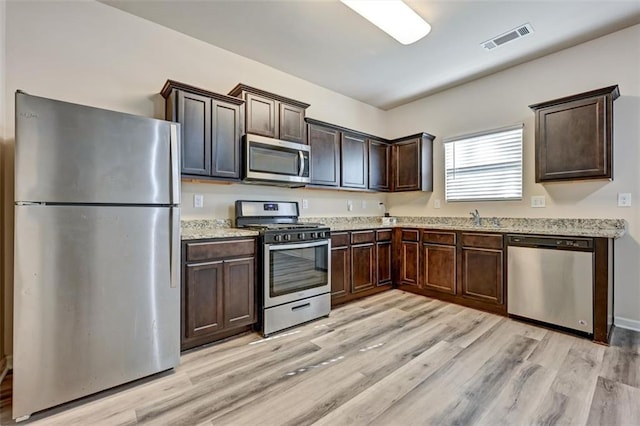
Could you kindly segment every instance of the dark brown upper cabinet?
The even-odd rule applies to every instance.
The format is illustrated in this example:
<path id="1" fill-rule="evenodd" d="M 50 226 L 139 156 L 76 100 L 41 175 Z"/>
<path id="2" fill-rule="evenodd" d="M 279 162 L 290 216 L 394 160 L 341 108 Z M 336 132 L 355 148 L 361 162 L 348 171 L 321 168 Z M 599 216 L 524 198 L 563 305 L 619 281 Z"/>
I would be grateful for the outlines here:
<path id="1" fill-rule="evenodd" d="M 230 96 L 238 97 L 246 101 L 246 132 L 293 142 L 306 143 L 305 111 L 309 104 L 251 87 L 240 83 L 229 92 Z"/>
<path id="2" fill-rule="evenodd" d="M 368 139 L 368 146 L 369 170 L 369 189 L 377 191 L 389 191 L 391 187 L 390 183 L 391 181 L 391 146 L 385 142 Z"/>
<path id="3" fill-rule="evenodd" d="M 368 189 L 368 150 L 367 141 L 365 137 L 350 133 L 342 132 L 341 135 L 341 186 L 348 188 Z"/>
<path id="4" fill-rule="evenodd" d="M 434 136 L 424 132 L 418 134 L 404 137 L 392 141 L 392 192 L 415 191 L 433 191 L 433 180 L 432 149 Z"/>
<path id="5" fill-rule="evenodd" d="M 240 139 L 243 132 L 243 100 L 205 90 L 169 79 L 160 93 L 165 99 L 165 115 L 166 119 L 181 123 L 181 174 L 186 177 L 209 178 L 228 180 L 240 180 Z"/>
<path id="6" fill-rule="evenodd" d="M 528 106 L 535 111 L 536 182 L 542 182 L 599 179 L 612 179 L 613 131 L 613 101 L 619 97 L 619 90 L 617 85 Z"/>
<path id="7" fill-rule="evenodd" d="M 340 131 L 334 128 L 318 124 L 308 124 L 308 143 L 310 147 L 310 183 L 313 185 L 329 186 L 336 187 L 340 185 Z"/>

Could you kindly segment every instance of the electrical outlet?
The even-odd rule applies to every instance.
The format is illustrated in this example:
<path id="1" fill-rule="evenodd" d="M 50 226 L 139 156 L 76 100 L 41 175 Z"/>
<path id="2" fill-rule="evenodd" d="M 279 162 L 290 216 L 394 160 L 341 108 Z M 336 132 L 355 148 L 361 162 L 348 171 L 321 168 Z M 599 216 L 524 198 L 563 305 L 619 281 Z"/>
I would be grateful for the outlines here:
<path id="1" fill-rule="evenodd" d="M 434 208 L 436 209 L 440 209 L 441 207 L 441 199 L 435 199 L 434 202 Z"/>
<path id="2" fill-rule="evenodd" d="M 632 204 L 632 198 L 631 193 L 618 193 L 618 198 L 617 203 L 618 207 L 630 207 Z"/>
<path id="3" fill-rule="evenodd" d="M 545 196 L 531 196 L 531 207 L 536 208 L 542 208 L 546 207 L 546 200 Z"/>
<path id="4" fill-rule="evenodd" d="M 308 200 L 306 199 L 302 199 L 302 208 L 304 209 L 308 209 L 309 205 Z"/>
<path id="5" fill-rule="evenodd" d="M 194 194 L 194 198 L 193 200 L 195 209 L 196 208 L 203 208 L 204 204 L 204 199 L 202 194 Z"/>
<path id="6" fill-rule="evenodd" d="M 362 209 L 366 209 L 367 207 L 367 202 L 366 200 L 362 200 L 361 203 L 361 207 Z"/>
<path id="7" fill-rule="evenodd" d="M 351 200 L 347 200 L 347 211 L 353 211 L 353 204 Z"/>

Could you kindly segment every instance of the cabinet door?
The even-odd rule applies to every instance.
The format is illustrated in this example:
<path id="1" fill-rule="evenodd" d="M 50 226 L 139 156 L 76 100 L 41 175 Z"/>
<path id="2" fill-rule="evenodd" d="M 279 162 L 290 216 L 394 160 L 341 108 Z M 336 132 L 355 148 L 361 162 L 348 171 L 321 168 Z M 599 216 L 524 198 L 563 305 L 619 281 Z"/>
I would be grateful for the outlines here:
<path id="1" fill-rule="evenodd" d="M 392 283 L 392 244 L 390 240 L 386 242 L 380 242 L 376 243 L 377 272 L 377 285 L 384 285 Z"/>
<path id="2" fill-rule="evenodd" d="M 245 258 L 225 261 L 224 266 L 224 326 L 230 328 L 238 327 L 252 324 L 256 322 L 255 296 L 255 291 L 254 268 L 255 258 Z"/>
<path id="3" fill-rule="evenodd" d="M 371 243 L 368 244 L 351 246 L 351 270 L 352 274 L 351 287 L 352 293 L 370 289 L 376 287 L 376 273 L 375 244 Z"/>
<path id="4" fill-rule="evenodd" d="M 400 274 L 399 279 L 401 284 L 417 286 L 419 285 L 419 251 L 420 243 L 409 241 L 402 241 L 400 248 Z"/>
<path id="5" fill-rule="evenodd" d="M 246 132 L 269 137 L 276 137 L 276 101 L 265 97 L 250 93 L 245 93 L 246 109 Z"/>
<path id="6" fill-rule="evenodd" d="M 222 102 L 213 101 L 212 106 L 212 168 L 211 175 L 216 177 L 238 179 L 240 178 L 240 133 L 241 129 L 240 116 L 240 107 Z"/>
<path id="7" fill-rule="evenodd" d="M 306 124 L 304 118 L 306 109 L 284 103 L 279 103 L 279 134 L 278 138 L 283 140 L 301 143 L 306 143 Z"/>
<path id="8" fill-rule="evenodd" d="M 607 103 L 605 97 L 588 98 L 541 109 L 536 112 L 536 182 L 600 178 L 612 178 L 611 124 L 607 122 Z"/>
<path id="9" fill-rule="evenodd" d="M 336 186 L 340 186 L 340 133 L 338 130 L 326 127 L 314 125 L 309 125 L 308 130 L 308 140 L 310 147 L 311 166 L 310 171 L 310 183 L 315 185 Z"/>
<path id="10" fill-rule="evenodd" d="M 388 144 L 381 142 L 370 140 L 368 141 L 369 169 L 369 189 L 380 191 L 390 191 L 390 162 L 391 148 Z"/>
<path id="11" fill-rule="evenodd" d="M 223 261 L 218 261 L 186 266 L 185 295 L 184 303 L 185 319 L 185 337 L 189 338 L 200 337 L 215 333 L 223 328 Z"/>
<path id="12" fill-rule="evenodd" d="M 341 247 L 334 247 L 331 251 L 331 293 L 332 299 L 341 297 L 349 294 L 350 288 L 351 270 L 350 251 L 348 246 L 343 246 Z"/>
<path id="13" fill-rule="evenodd" d="M 181 173 L 191 175 L 210 175 L 211 171 L 211 99 L 207 97 L 189 93 L 182 91 L 178 91 L 178 104 L 176 120 L 181 124 L 182 133 L 181 144 Z"/>
<path id="14" fill-rule="evenodd" d="M 445 246 L 429 244 L 423 244 L 423 277 L 422 284 L 423 288 L 451 294 L 456 294 L 456 246 Z"/>
<path id="15" fill-rule="evenodd" d="M 395 143 L 393 146 L 392 159 L 393 157 L 393 172 L 394 178 L 393 187 L 393 191 L 409 191 L 420 190 L 421 174 L 421 163 L 420 138 Z"/>
<path id="16" fill-rule="evenodd" d="M 503 305 L 503 251 L 499 250 L 472 248 L 463 247 L 462 252 L 462 297 L 469 298 L 497 305 Z"/>
<path id="17" fill-rule="evenodd" d="M 341 186 L 345 187 L 366 189 L 368 184 L 368 152 L 366 139 L 362 137 L 346 133 L 342 133 L 341 144 Z"/>

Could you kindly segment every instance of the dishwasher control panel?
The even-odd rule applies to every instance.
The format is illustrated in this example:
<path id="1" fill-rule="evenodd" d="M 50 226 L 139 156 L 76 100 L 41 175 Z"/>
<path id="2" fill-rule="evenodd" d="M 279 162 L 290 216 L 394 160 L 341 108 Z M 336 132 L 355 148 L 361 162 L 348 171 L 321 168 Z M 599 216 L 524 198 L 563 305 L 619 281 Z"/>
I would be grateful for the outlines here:
<path id="1" fill-rule="evenodd" d="M 593 239 L 589 238 L 569 238 L 549 236 L 523 235 L 507 235 L 507 245 L 512 246 L 534 247 L 541 248 L 556 248 L 589 250 L 593 248 Z"/>

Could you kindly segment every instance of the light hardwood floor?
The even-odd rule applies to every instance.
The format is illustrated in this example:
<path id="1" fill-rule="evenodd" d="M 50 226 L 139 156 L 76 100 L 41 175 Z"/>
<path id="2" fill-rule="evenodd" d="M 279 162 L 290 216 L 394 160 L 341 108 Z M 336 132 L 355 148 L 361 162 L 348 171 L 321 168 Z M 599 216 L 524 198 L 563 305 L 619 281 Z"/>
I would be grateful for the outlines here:
<path id="1" fill-rule="evenodd" d="M 264 339 L 256 334 L 250 334 L 184 354 L 176 371 L 157 376 L 32 416 L 25 424 L 52 425 L 119 425 L 140 424 L 163 425 L 329 425 L 370 424 L 377 425 L 450 424 L 517 425 L 524 424 L 631 425 L 640 424 L 640 334 L 617 328 L 611 347 L 600 346 L 584 339 L 397 290 L 393 290 L 334 309 L 331 316 Z M 10 424 L 10 376 L 2 385 L 0 424 Z"/>

